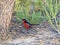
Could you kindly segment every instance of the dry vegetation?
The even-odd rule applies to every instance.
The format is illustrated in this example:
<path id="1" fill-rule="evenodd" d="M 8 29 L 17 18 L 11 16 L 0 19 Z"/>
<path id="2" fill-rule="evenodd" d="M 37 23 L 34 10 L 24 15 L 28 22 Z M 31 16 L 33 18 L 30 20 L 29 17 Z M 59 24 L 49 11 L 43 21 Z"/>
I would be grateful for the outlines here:
<path id="1" fill-rule="evenodd" d="M 3 41 L 7 40 L 8 38 L 8 34 L 6 34 L 10 31 L 8 29 L 10 22 L 12 14 L 14 4 L 14 0 L 0 0 L 0 9 L 1 7 L 0 13 L 1 11 L 0 16 L 0 42 Z"/>

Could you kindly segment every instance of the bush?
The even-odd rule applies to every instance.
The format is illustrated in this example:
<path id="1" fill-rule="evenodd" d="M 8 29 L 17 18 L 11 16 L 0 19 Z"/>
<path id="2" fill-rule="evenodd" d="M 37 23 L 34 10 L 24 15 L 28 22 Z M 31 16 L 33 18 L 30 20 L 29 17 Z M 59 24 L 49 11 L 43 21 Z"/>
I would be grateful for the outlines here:
<path id="1" fill-rule="evenodd" d="M 42 14 L 42 11 L 40 11 L 40 6 L 38 5 L 36 5 L 40 2 L 35 3 L 37 2 L 33 2 L 29 0 L 25 2 L 25 5 L 23 1 L 22 4 L 20 0 L 16 0 L 15 4 L 15 8 L 14 11 L 16 12 L 16 16 L 17 20 L 21 21 L 23 19 L 27 19 L 30 23 L 35 24 L 37 24 L 43 22 L 45 19 L 46 21 L 46 15 L 45 18 Z M 36 7 L 38 6 L 38 8 Z M 40 0 L 38 0 L 38 1 L 39 1 Z"/>
<path id="2" fill-rule="evenodd" d="M 16 0 L 15 7 L 16 14 L 16 18 L 20 21 L 24 18 L 28 20 L 30 23 L 35 24 L 40 23 L 47 20 L 54 28 L 58 28 L 57 25 L 58 25 L 57 16 L 57 15 L 60 10 L 59 11 L 60 5 L 60 0 L 33 0 L 35 1 L 29 0 L 24 0 L 26 1 L 22 0 Z"/>

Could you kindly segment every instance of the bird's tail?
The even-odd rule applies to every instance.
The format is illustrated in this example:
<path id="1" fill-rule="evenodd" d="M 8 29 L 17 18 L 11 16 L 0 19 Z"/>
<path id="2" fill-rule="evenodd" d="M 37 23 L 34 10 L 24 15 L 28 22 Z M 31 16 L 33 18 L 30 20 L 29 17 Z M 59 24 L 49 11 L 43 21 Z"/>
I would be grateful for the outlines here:
<path id="1" fill-rule="evenodd" d="M 41 25 L 39 24 L 30 24 L 33 25 Z"/>

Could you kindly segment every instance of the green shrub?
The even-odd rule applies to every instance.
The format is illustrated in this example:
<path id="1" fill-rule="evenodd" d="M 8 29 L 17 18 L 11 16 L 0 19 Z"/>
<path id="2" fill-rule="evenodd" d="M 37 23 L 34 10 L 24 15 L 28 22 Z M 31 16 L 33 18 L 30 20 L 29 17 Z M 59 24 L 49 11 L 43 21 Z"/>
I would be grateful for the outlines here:
<path id="1" fill-rule="evenodd" d="M 46 18 L 45 18 L 46 16 L 44 17 L 42 16 L 42 12 L 41 11 L 35 12 L 36 10 L 34 11 L 34 10 L 29 10 L 30 8 L 29 8 L 31 5 L 36 6 L 37 5 L 37 3 L 39 3 L 39 0 L 38 0 L 38 2 L 36 3 L 36 2 L 34 2 L 32 3 L 32 1 L 29 0 L 25 2 L 25 5 L 24 2 L 22 2 L 23 4 L 21 4 L 21 1 L 20 0 L 16 0 L 16 2 L 15 2 L 15 9 L 14 10 L 16 12 L 16 18 L 17 18 L 17 20 L 21 21 L 22 19 L 27 19 L 29 22 L 33 24 L 37 24 L 43 22 L 43 20 L 46 20 Z M 29 14 L 29 11 L 33 11 L 31 14 Z M 21 5 L 23 5 L 21 6 Z M 34 5 L 33 5 L 34 4 Z"/>
<path id="2" fill-rule="evenodd" d="M 58 0 L 34 0 L 36 1 L 28 0 L 23 1 L 25 0 L 16 0 L 15 5 L 15 9 L 14 10 L 16 13 L 16 18 L 20 21 L 24 18 L 28 20 L 30 23 L 35 24 L 40 23 L 47 20 L 54 28 L 57 28 L 58 23 L 56 17 L 57 19 L 57 13 L 59 12 L 60 6 L 60 1 Z M 32 5 L 34 7 L 35 8 L 31 9 Z M 37 10 L 36 9 L 38 10 L 39 7 L 40 11 L 35 11 Z M 38 6 L 38 8 L 35 7 Z M 30 8 L 30 6 L 31 6 L 31 7 Z M 29 13 L 30 12 L 32 13 Z M 53 22 L 53 20 L 54 20 L 54 21 Z M 54 23 L 55 23 L 55 24 L 54 25 Z"/>

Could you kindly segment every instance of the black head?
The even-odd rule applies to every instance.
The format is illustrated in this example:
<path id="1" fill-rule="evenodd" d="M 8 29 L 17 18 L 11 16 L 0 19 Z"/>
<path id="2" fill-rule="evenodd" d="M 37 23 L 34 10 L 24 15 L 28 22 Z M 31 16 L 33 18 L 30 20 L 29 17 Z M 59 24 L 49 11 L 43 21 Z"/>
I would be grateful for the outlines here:
<path id="1" fill-rule="evenodd" d="M 26 19 L 22 19 L 22 21 L 27 23 L 31 25 Z"/>
<path id="2" fill-rule="evenodd" d="M 26 19 L 22 19 L 22 21 L 26 22 L 27 20 Z"/>

